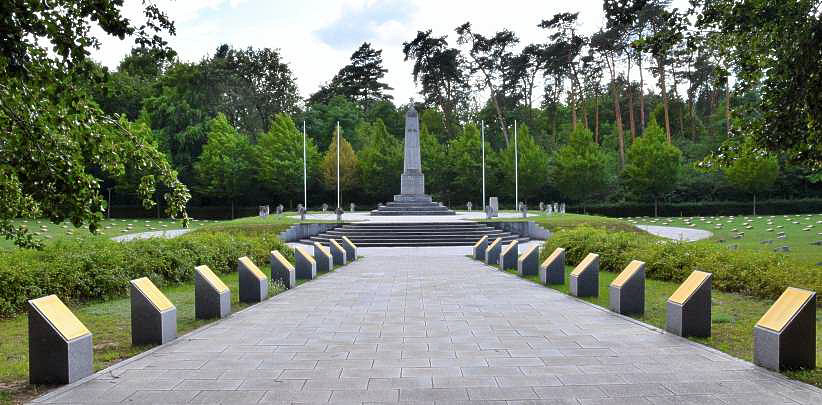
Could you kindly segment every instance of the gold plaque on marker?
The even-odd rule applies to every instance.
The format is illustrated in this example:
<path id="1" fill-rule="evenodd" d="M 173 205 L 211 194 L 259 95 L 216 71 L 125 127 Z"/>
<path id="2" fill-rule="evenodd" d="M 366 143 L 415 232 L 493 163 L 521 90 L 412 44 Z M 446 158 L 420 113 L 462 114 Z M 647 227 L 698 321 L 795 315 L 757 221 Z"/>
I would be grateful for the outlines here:
<path id="1" fill-rule="evenodd" d="M 229 289 L 216 275 L 207 265 L 196 266 L 195 270 L 219 293 L 227 292 Z"/>
<path id="2" fill-rule="evenodd" d="M 502 239 L 501 238 L 497 238 L 491 243 L 492 244 L 488 247 L 491 248 L 501 243 Z"/>
<path id="3" fill-rule="evenodd" d="M 708 273 L 700 271 L 694 271 L 689 276 L 677 289 L 668 300 L 678 304 L 684 304 L 699 287 L 710 277 L 711 273 Z"/>
<path id="4" fill-rule="evenodd" d="M 174 308 L 174 306 L 168 298 L 158 289 L 154 283 L 150 281 L 151 280 L 145 277 L 130 281 L 152 304 L 157 310 L 162 312 Z"/>
<path id="5" fill-rule="evenodd" d="M 290 262 L 288 262 L 285 258 L 280 252 L 275 250 L 271 252 L 271 254 L 280 264 L 289 269 L 293 269 L 293 267 Z"/>
<path id="6" fill-rule="evenodd" d="M 29 301 L 57 331 L 66 341 L 69 341 L 90 334 L 90 332 L 86 327 L 71 311 L 55 294 Z"/>
<path id="7" fill-rule="evenodd" d="M 578 276 L 599 256 L 593 253 L 589 253 L 575 268 L 571 273 L 572 276 Z"/>
<path id="8" fill-rule="evenodd" d="M 331 251 L 319 243 L 315 241 L 314 245 L 314 249 L 319 251 L 326 256 L 331 256 L 330 252 Z"/>
<path id="9" fill-rule="evenodd" d="M 332 245 L 338 249 L 339 250 L 343 250 L 342 246 L 335 240 L 333 239 L 332 239 L 329 240 L 331 246 Z"/>
<path id="10" fill-rule="evenodd" d="M 251 259 L 246 256 L 242 256 L 239 260 L 258 280 L 264 280 L 267 278 L 263 272 L 255 265 Z"/>
<path id="11" fill-rule="evenodd" d="M 344 236 L 341 238 L 351 245 L 355 247 L 357 246 L 346 236 Z"/>
<path id="12" fill-rule="evenodd" d="M 475 248 L 480 246 L 483 242 L 487 240 L 487 236 L 488 235 L 484 236 L 474 244 L 474 246 Z"/>
<path id="13" fill-rule="evenodd" d="M 614 279 L 610 285 L 616 287 L 621 287 L 641 268 L 644 263 L 640 261 L 634 260 L 629 263 L 627 267 Z"/>
<path id="14" fill-rule="evenodd" d="M 512 242 L 503 248 L 503 254 L 507 254 L 511 249 L 518 246 L 518 242 L 516 241 L 512 241 Z"/>
<path id="15" fill-rule="evenodd" d="M 794 316 L 813 295 L 811 291 L 790 287 L 788 287 L 755 325 L 778 332 L 781 332 Z"/>
<path id="16" fill-rule="evenodd" d="M 314 258 L 309 255 L 308 254 L 308 253 L 301 248 L 296 246 L 295 251 L 300 255 L 306 260 L 313 264 L 315 262 Z"/>
<path id="17" fill-rule="evenodd" d="M 543 263 L 543 265 L 547 265 L 551 263 L 557 259 L 563 252 L 564 254 L 564 249 L 562 248 L 556 248 L 552 253 Z"/>

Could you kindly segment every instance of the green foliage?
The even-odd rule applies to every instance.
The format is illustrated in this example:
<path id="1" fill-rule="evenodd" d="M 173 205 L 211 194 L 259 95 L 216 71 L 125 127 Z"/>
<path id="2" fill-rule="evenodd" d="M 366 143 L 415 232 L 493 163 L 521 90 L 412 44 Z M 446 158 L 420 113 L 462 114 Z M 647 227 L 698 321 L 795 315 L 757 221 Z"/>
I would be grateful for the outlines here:
<path id="1" fill-rule="evenodd" d="M 217 273 L 227 273 L 235 271 L 237 258 L 247 255 L 262 267 L 267 262 L 270 250 L 279 250 L 293 262 L 293 251 L 278 239 L 270 226 L 265 233 L 238 227 L 219 230 L 199 230 L 174 239 L 152 239 L 121 243 L 101 238 L 92 238 L 75 241 L 62 240 L 49 245 L 41 251 L 24 250 L 0 251 L 0 279 L 4 280 L 0 287 L 0 317 L 7 317 L 24 310 L 27 300 L 54 293 L 67 301 L 81 301 L 110 298 L 128 294 L 128 280 L 146 276 L 160 286 L 192 280 L 194 266 L 205 264 Z"/>
<path id="2" fill-rule="evenodd" d="M 444 198 L 449 196 L 451 192 L 451 185 L 450 164 L 447 160 L 446 149 L 428 129 L 423 125 L 420 126 L 420 144 L 421 162 L 422 170 L 425 176 L 425 181 L 426 193 L 438 196 L 438 198 Z"/>
<path id="3" fill-rule="evenodd" d="M 365 145 L 357 154 L 359 166 L 360 187 L 365 195 L 369 197 L 371 201 L 384 201 L 388 199 L 394 194 L 398 194 L 398 186 L 403 169 L 403 148 L 398 139 L 388 133 L 382 121 L 378 119 L 374 124 L 361 123 L 357 128 L 358 138 L 365 140 Z"/>
<path id="4" fill-rule="evenodd" d="M 555 187 L 564 195 L 575 200 L 584 201 L 604 191 L 610 182 L 610 176 L 607 170 L 606 155 L 600 147 L 593 140 L 593 136 L 589 130 L 580 125 L 570 135 L 569 142 L 557 150 L 551 168 L 551 178 Z"/>
<path id="5" fill-rule="evenodd" d="M 224 114 L 220 114 L 210 122 L 210 129 L 207 142 L 195 165 L 195 169 L 202 192 L 228 199 L 233 203 L 234 199 L 246 192 L 252 165 L 252 148 L 246 137 L 238 133 L 228 122 Z"/>
<path id="6" fill-rule="evenodd" d="M 310 96 L 309 101 L 313 103 L 326 103 L 335 96 L 342 96 L 362 107 L 366 106 L 375 101 L 382 100 L 389 100 L 394 98 L 386 92 L 394 89 L 380 81 L 387 71 L 382 65 L 382 50 L 373 49 L 370 43 L 365 42 L 350 56 L 350 63 L 342 68 L 328 83 L 315 93 Z"/>
<path id="7" fill-rule="evenodd" d="M 335 96 L 325 103 L 312 103 L 303 116 L 306 122 L 308 133 L 316 140 L 318 147 L 322 150 L 327 150 L 332 144 L 331 139 L 338 121 L 343 132 L 355 134 L 354 130 L 359 123 L 363 120 L 364 115 L 362 110 L 354 103 L 341 96 Z M 358 139 L 351 139 L 352 144 L 359 148 L 363 146 Z"/>
<path id="8" fill-rule="evenodd" d="M 672 191 L 676 186 L 680 169 L 681 151 L 666 141 L 665 135 L 655 120 L 651 119 L 650 123 L 641 136 L 635 140 L 628 150 L 628 161 L 622 174 L 626 185 L 631 191 L 639 195 L 652 197 L 655 202 L 664 194 Z"/>
<path id="9" fill-rule="evenodd" d="M 681 282 L 695 269 L 713 273 L 712 286 L 718 290 L 738 293 L 775 300 L 788 286 L 804 288 L 814 291 L 822 291 L 822 280 L 818 275 L 818 269 L 799 263 L 779 254 L 749 251 L 732 251 L 707 241 L 699 242 L 680 242 L 623 232 L 613 232 L 583 227 L 554 233 L 546 242 L 542 254 L 545 258 L 557 247 L 566 248 L 566 258 L 569 264 L 577 264 L 590 252 L 598 253 L 600 257 L 600 270 L 619 273 L 632 259 L 646 262 L 646 276 L 652 279 Z"/>
<path id="10" fill-rule="evenodd" d="M 255 176 L 258 183 L 267 191 L 282 201 L 288 198 L 301 194 L 303 189 L 303 135 L 289 116 L 280 112 L 276 117 L 269 131 L 259 136 L 257 144 L 253 146 L 256 168 Z M 312 138 L 307 137 L 305 147 L 307 166 L 307 174 L 309 181 L 315 178 L 320 164 L 320 154 Z"/>
<path id="11" fill-rule="evenodd" d="M 528 127 L 524 124 L 520 124 L 517 135 L 518 143 L 517 151 L 519 155 L 518 162 L 519 200 L 524 201 L 538 201 L 541 196 L 541 192 L 548 182 L 549 170 L 549 156 L 535 141 L 529 134 Z M 498 153 L 499 163 L 501 171 L 501 183 L 507 186 L 503 193 L 512 195 L 515 182 L 514 175 L 514 145 L 513 141 Z"/>
<path id="12" fill-rule="evenodd" d="M 340 138 L 339 173 L 340 189 L 341 193 L 350 191 L 357 186 L 357 173 L 358 159 L 350 143 L 344 137 Z M 337 137 L 339 134 L 335 130 L 331 140 L 331 144 L 324 156 L 321 165 L 321 174 L 323 184 L 328 191 L 337 190 L 337 172 L 338 168 L 337 161 Z"/>
<path id="13" fill-rule="evenodd" d="M 765 152 L 753 149 L 749 147 L 739 153 L 737 158 L 724 169 L 725 174 L 731 185 L 741 191 L 755 195 L 768 190 L 774 183 L 779 173 L 779 163 L 775 156 L 770 156 Z"/>
<path id="14" fill-rule="evenodd" d="M 462 202 L 472 201 L 475 207 L 482 208 L 482 183 L 482 150 L 480 130 L 475 124 L 468 124 L 460 134 L 449 142 L 447 150 L 447 160 L 451 175 L 450 184 L 451 194 L 454 201 Z M 492 153 L 491 145 L 486 141 L 485 148 L 487 153 Z"/>

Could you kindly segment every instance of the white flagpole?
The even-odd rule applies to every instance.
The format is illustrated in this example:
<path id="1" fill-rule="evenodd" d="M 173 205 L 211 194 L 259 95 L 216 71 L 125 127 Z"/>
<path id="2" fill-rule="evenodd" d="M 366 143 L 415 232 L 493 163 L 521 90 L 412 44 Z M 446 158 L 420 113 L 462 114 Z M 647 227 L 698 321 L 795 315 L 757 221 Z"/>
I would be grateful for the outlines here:
<path id="1" fill-rule="evenodd" d="M 337 175 L 337 207 L 341 209 L 340 186 L 340 137 L 341 137 L 339 121 L 337 121 L 337 138 L 336 153 Z"/>
<path id="2" fill-rule="evenodd" d="M 514 160 L 515 168 L 514 166 L 515 172 L 515 210 L 519 210 L 518 189 L 518 153 L 517 130 L 517 122 L 518 121 L 514 120 Z"/>
<path id="3" fill-rule="evenodd" d="M 486 202 L 486 193 L 485 170 L 485 159 L 484 136 L 484 121 L 481 121 L 481 139 L 482 161 L 482 201 L 483 211 L 487 211 Z"/>
<path id="4" fill-rule="evenodd" d="M 304 119 L 303 124 L 303 163 L 304 185 L 304 208 L 307 212 L 308 209 L 307 202 L 307 165 L 306 142 L 306 124 Z"/>

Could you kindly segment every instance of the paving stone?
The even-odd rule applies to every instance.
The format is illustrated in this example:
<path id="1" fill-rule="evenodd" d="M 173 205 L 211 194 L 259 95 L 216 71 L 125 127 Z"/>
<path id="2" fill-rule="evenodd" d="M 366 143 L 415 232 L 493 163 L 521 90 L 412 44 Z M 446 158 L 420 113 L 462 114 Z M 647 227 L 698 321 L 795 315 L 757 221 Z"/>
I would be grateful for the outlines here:
<path id="1" fill-rule="evenodd" d="M 459 254 L 429 255 L 415 249 L 360 250 L 364 258 L 328 274 L 155 349 L 139 359 L 92 376 L 87 383 L 67 386 L 38 402 L 59 403 L 225 403 L 236 405 L 258 401 L 263 404 L 405 402 L 409 404 L 615 404 L 822 403 L 822 390 L 786 378 L 667 333 L 661 333 L 523 279 L 496 271 Z"/>

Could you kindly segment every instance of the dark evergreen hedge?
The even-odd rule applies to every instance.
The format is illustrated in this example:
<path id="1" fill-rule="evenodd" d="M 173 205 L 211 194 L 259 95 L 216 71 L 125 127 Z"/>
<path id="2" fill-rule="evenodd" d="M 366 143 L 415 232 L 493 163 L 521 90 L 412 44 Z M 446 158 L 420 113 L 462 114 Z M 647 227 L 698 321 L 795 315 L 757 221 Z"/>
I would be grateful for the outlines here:
<path id="1" fill-rule="evenodd" d="M 707 201 L 705 202 L 667 203 L 659 202 L 659 216 L 666 217 L 695 216 L 740 215 L 751 215 L 753 206 L 752 201 Z M 584 213 L 616 217 L 654 216 L 654 203 L 629 202 L 618 203 L 581 205 L 568 206 L 565 211 L 575 213 Z M 795 214 L 818 213 L 822 212 L 822 199 L 797 199 L 795 200 L 770 200 L 758 201 L 756 207 L 757 215 Z"/>

